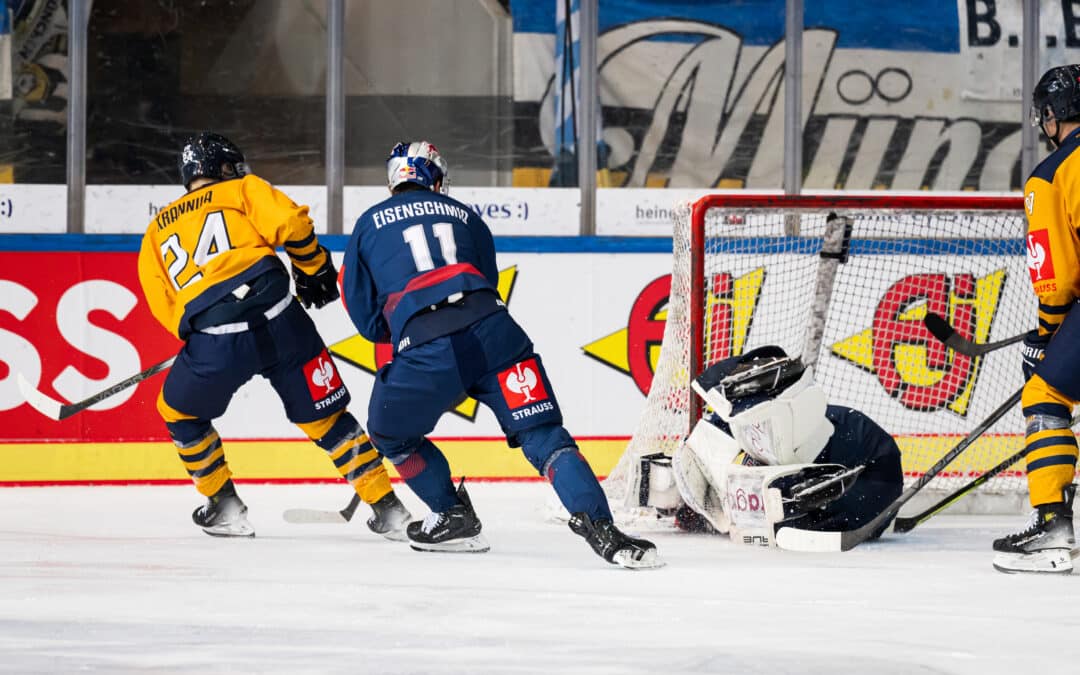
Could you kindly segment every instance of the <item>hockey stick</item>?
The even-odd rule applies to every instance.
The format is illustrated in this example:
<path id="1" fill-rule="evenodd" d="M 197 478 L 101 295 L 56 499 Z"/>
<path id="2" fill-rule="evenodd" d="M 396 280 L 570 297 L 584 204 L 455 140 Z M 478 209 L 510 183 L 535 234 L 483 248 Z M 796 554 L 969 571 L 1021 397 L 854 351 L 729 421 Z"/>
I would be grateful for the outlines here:
<path id="1" fill-rule="evenodd" d="M 819 256 L 821 260 L 817 271 L 815 288 L 806 340 L 802 352 L 802 358 L 806 367 L 815 370 L 823 337 L 827 313 L 831 300 L 839 265 L 847 262 L 848 258 L 854 222 L 849 218 L 830 213 L 826 220 L 826 227 Z"/>
<path id="2" fill-rule="evenodd" d="M 822 532 L 782 526 L 776 533 L 776 543 L 781 548 L 798 551 L 821 552 L 848 551 L 869 538 L 889 523 L 903 506 L 1012 408 L 1021 399 L 1022 387 L 1013 394 L 936 463 L 921 476 L 915 484 L 904 490 L 898 498 L 870 522 L 854 530 L 839 532 Z"/>
<path id="3" fill-rule="evenodd" d="M 984 484 L 990 479 L 1013 465 L 1024 457 L 1027 449 L 1023 449 L 1008 458 L 932 506 L 918 514 L 908 517 L 898 517 L 894 520 L 893 531 L 899 533 L 907 533 L 923 522 L 960 499 L 968 493 Z"/>
<path id="4" fill-rule="evenodd" d="M 975 343 L 959 335 L 955 329 L 941 316 L 929 311 L 924 319 L 924 324 L 929 332 L 937 339 L 958 353 L 973 357 L 977 357 L 1023 340 L 1027 333 L 1020 334 L 1000 341 L 988 343 Z"/>
<path id="5" fill-rule="evenodd" d="M 930 507 L 919 513 L 908 517 L 897 517 L 894 522 L 893 531 L 899 533 L 906 533 L 954 503 L 970 492 L 981 486 L 1025 457 L 1026 449 L 1022 449 Z M 1070 426 L 1075 426 L 1080 420 L 1080 416 L 1074 416 L 1071 421 Z"/>
<path id="6" fill-rule="evenodd" d="M 64 404 L 44 394 L 31 385 L 21 373 L 17 374 L 17 386 L 29 405 L 44 415 L 58 421 L 65 419 L 102 401 L 132 386 L 137 384 L 170 367 L 177 357 L 173 356 L 92 396 L 76 403 Z"/>
<path id="7" fill-rule="evenodd" d="M 332 511 L 302 508 L 290 509 L 283 512 L 283 519 L 287 522 L 294 524 L 339 523 L 349 522 L 352 518 L 361 501 L 359 494 L 355 492 L 348 505 L 340 511 Z"/>

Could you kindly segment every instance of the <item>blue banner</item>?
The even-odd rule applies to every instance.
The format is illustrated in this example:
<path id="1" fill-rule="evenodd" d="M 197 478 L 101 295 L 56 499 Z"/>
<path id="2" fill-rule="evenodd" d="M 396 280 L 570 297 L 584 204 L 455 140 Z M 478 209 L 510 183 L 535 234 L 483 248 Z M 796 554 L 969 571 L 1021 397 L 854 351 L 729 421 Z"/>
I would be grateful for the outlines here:
<path id="1" fill-rule="evenodd" d="M 804 25 L 808 29 L 826 26 L 838 30 L 837 47 L 888 50 L 958 53 L 960 36 L 958 7 L 955 2 L 936 0 L 908 0 L 904 2 L 867 2 L 863 0 L 819 0 L 805 4 Z M 747 45 L 770 45 L 784 38 L 784 0 L 735 0 L 728 2 L 684 0 L 605 0 L 599 4 L 599 30 L 601 34 L 613 28 L 638 21 L 671 18 L 699 21 L 729 28 L 740 34 Z M 555 8 L 552 3 L 534 0 L 510 0 L 514 32 L 554 33 L 556 25 Z M 697 42 L 701 36 L 668 36 L 656 40 Z"/>

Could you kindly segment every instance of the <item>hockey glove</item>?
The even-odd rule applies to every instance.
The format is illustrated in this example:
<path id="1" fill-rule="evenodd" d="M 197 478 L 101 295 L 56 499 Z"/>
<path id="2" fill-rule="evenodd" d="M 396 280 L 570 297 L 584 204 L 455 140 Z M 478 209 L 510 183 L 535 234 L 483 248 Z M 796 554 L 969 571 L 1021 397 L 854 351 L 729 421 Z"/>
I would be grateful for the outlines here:
<path id="1" fill-rule="evenodd" d="M 1039 335 L 1038 329 L 1028 332 L 1024 339 L 1021 353 L 1022 355 L 1022 369 L 1025 382 L 1029 380 L 1034 373 L 1037 366 L 1044 356 L 1046 346 L 1047 346 L 1052 335 Z"/>
<path id="2" fill-rule="evenodd" d="M 337 272 L 333 264 L 329 251 L 320 245 L 320 250 L 326 254 L 326 263 L 311 275 L 305 273 L 294 265 L 292 265 L 292 275 L 295 281 L 297 298 L 305 308 L 320 308 L 340 297 L 337 285 Z"/>
<path id="3" fill-rule="evenodd" d="M 801 516 L 811 511 L 823 508 L 840 497 L 849 490 L 865 467 L 861 465 L 850 469 L 839 464 L 822 464 L 820 465 L 808 465 L 798 472 L 784 476 L 770 483 L 770 487 L 780 489 L 784 505 L 785 520 Z"/>

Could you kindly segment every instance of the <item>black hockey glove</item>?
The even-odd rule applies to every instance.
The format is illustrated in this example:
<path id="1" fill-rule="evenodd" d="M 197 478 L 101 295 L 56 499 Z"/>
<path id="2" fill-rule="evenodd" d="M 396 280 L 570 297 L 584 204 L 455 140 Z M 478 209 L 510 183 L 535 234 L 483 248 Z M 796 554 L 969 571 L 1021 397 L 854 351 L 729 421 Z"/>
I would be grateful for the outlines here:
<path id="1" fill-rule="evenodd" d="M 860 465 L 850 469 L 840 464 L 822 464 L 805 467 L 797 472 L 780 477 L 770 483 L 769 487 L 779 489 L 784 507 L 785 520 L 800 517 L 812 511 L 823 508 L 840 497 L 852 487 L 865 466 Z"/>
<path id="2" fill-rule="evenodd" d="M 295 281 L 297 298 L 305 308 L 320 308 L 340 297 L 337 285 L 337 273 L 328 251 L 320 245 L 320 249 L 326 254 L 326 263 L 311 275 L 305 273 L 294 265 L 292 265 L 292 275 Z"/>
<path id="3" fill-rule="evenodd" d="M 1022 369 L 1025 382 L 1029 380 L 1034 373 L 1037 366 L 1044 356 L 1045 349 L 1050 341 L 1051 335 L 1040 336 L 1038 329 L 1028 332 L 1024 339 L 1021 353 L 1022 355 Z"/>

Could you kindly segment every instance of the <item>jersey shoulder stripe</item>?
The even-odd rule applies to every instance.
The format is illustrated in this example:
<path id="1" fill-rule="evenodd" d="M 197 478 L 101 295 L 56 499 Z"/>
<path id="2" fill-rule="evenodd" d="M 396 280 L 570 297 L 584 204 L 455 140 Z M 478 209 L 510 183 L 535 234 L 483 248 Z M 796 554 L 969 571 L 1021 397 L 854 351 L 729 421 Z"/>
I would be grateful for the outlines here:
<path id="1" fill-rule="evenodd" d="M 1032 178 L 1039 178 L 1050 183 L 1054 183 L 1054 178 L 1062 164 L 1080 147 L 1080 134 L 1074 132 L 1066 138 L 1064 143 L 1057 149 L 1036 166 L 1031 175 Z"/>

